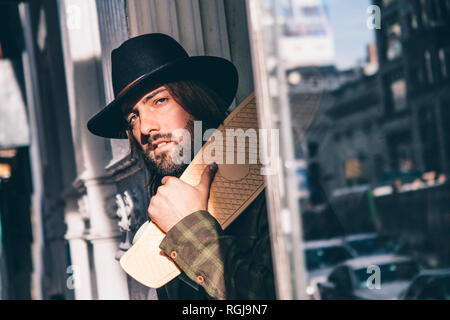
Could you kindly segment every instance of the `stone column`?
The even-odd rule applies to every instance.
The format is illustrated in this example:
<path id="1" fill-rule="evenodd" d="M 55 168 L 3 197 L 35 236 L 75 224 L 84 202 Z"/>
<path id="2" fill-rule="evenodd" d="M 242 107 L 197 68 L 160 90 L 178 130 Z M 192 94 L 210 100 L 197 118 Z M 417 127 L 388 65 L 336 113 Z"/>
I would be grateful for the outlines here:
<path id="1" fill-rule="evenodd" d="M 85 232 L 86 246 L 79 246 L 80 251 L 79 257 L 86 256 L 86 247 L 92 245 L 92 257 L 90 261 L 92 275 L 95 279 L 94 288 L 96 288 L 94 298 L 103 299 L 129 299 L 126 277 L 115 257 L 120 240 L 120 233 L 110 203 L 116 192 L 116 185 L 108 177 L 105 167 L 111 159 L 111 145 L 107 139 L 97 137 L 88 132 L 86 125 L 88 119 L 105 105 L 105 98 L 103 78 L 101 63 L 101 51 L 97 10 L 95 1 L 73 0 L 59 0 L 59 6 L 64 52 L 67 88 L 69 100 L 72 135 L 74 140 L 78 178 L 77 184 L 81 185 L 86 190 L 85 199 L 88 215 L 88 225 Z M 69 223 L 74 222 L 68 218 Z"/>
<path id="2" fill-rule="evenodd" d="M 76 199 L 67 199 L 65 219 L 67 226 L 67 230 L 64 238 L 69 242 L 69 247 L 71 260 L 71 264 L 66 271 L 67 275 L 67 279 L 66 284 L 69 289 L 74 290 L 74 298 L 77 300 L 91 300 L 94 298 L 92 281 L 95 280 L 91 278 L 91 274 L 88 250 L 88 246 L 85 240 L 85 226 L 89 217 L 86 195 L 78 199 L 78 205 L 76 206 Z"/>

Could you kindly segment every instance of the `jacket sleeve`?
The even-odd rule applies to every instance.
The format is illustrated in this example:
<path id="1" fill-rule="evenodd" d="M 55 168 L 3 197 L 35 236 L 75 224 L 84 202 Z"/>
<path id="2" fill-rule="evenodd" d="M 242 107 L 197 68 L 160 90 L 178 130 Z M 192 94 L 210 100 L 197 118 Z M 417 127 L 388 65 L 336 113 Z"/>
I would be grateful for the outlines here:
<path id="1" fill-rule="evenodd" d="M 267 231 L 257 235 L 235 236 L 226 235 L 217 220 L 206 211 L 197 211 L 184 218 L 169 231 L 159 246 L 167 255 L 171 257 L 190 279 L 203 287 L 210 297 L 214 299 L 275 299 L 275 294 L 269 234 L 267 225 L 259 229 Z M 267 217 L 264 222 L 267 224 Z M 245 243 L 250 245 L 241 245 Z"/>

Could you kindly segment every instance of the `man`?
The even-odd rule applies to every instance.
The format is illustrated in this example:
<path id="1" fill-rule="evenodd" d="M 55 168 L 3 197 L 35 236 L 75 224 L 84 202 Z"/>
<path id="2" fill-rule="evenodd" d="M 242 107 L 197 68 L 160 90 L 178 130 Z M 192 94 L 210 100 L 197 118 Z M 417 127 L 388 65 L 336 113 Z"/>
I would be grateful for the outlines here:
<path id="1" fill-rule="evenodd" d="M 163 299 L 274 299 L 275 295 L 265 197 L 263 191 L 229 227 L 223 230 L 215 219 L 207 211 L 209 188 L 218 167 L 214 164 L 207 166 L 197 186 L 192 186 L 178 179 L 188 165 L 177 160 L 187 148 L 182 136 L 175 134 L 178 129 L 185 129 L 193 137 L 193 122 L 201 119 L 203 130 L 216 127 L 226 118 L 226 111 L 236 93 L 238 80 L 237 71 L 232 63 L 222 58 L 205 56 L 189 57 L 185 51 L 174 39 L 162 34 L 148 34 L 127 40 L 112 52 L 112 75 L 115 100 L 88 121 L 88 127 L 91 132 L 102 137 L 130 139 L 131 148 L 141 155 L 150 173 L 149 191 L 151 196 L 148 212 L 149 217 L 166 235 L 160 245 L 164 253 L 171 257 L 183 272 L 176 278 L 158 290 L 158 298 Z"/>

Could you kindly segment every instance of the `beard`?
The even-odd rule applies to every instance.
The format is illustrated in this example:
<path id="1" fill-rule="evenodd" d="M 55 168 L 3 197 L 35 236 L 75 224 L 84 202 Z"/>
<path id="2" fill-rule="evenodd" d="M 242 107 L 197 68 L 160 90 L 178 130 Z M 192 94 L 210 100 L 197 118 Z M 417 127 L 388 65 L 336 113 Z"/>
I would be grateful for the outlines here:
<path id="1" fill-rule="evenodd" d="M 157 134 L 148 139 L 152 142 L 159 139 L 165 139 L 173 141 L 175 143 L 175 147 L 171 150 L 158 153 L 153 152 L 150 149 L 143 153 L 143 158 L 150 170 L 160 176 L 171 176 L 180 177 L 189 164 L 186 162 L 184 152 L 190 152 L 189 159 L 192 159 L 193 155 L 194 125 L 194 120 L 189 119 L 184 129 L 188 131 L 190 135 L 190 141 L 185 141 L 184 138 L 181 142 L 176 140 L 173 134 Z"/>

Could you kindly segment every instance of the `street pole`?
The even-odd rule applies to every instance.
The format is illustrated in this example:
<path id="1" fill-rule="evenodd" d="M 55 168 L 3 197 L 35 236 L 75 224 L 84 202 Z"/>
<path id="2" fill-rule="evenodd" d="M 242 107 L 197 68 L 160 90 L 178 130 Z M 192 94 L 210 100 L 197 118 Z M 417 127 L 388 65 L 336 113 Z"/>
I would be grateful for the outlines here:
<path id="1" fill-rule="evenodd" d="M 272 251 L 277 295 L 277 299 L 307 299 L 306 288 L 306 274 L 304 264 L 302 227 L 300 209 L 298 203 L 295 169 L 294 146 L 290 110 L 285 71 L 279 52 L 279 43 L 281 22 L 277 10 L 276 1 L 271 1 L 270 9 L 264 11 L 259 0 L 247 0 L 247 10 L 249 25 L 249 36 L 251 45 L 253 66 L 260 127 L 269 130 L 275 129 L 280 131 L 280 141 L 279 166 L 274 174 L 266 176 L 268 209 L 272 246 Z M 274 147 L 269 140 L 269 150 L 274 151 Z"/>

